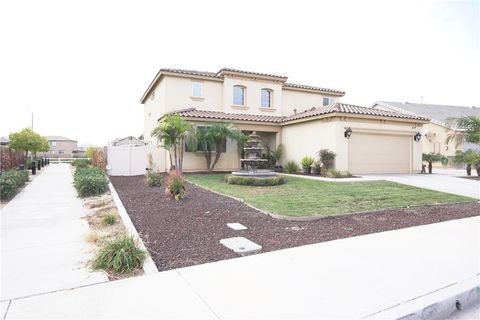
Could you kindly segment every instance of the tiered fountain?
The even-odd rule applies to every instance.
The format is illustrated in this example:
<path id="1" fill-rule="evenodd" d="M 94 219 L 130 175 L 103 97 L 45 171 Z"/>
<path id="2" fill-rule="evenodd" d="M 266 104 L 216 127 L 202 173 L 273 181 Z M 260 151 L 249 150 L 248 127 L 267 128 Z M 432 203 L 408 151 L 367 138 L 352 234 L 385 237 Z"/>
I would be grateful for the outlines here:
<path id="1" fill-rule="evenodd" d="M 259 137 L 254 130 L 249 136 L 249 138 L 246 143 L 246 147 L 243 148 L 245 156 L 245 159 L 240 159 L 242 166 L 246 169 L 235 172 L 232 172 L 232 175 L 239 176 L 267 177 L 274 176 L 277 174 L 270 170 L 258 169 L 262 163 L 269 161 L 261 158 L 261 153 L 264 148 L 260 146 L 261 140 L 260 142 Z"/>

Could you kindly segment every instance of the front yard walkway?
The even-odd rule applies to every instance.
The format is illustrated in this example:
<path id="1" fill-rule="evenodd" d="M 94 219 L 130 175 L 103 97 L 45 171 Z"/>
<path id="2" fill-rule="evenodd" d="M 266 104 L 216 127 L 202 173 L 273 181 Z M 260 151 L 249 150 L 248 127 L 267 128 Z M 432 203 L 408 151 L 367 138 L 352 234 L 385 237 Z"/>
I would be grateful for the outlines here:
<path id="1" fill-rule="evenodd" d="M 73 179 L 68 164 L 52 164 L 46 168 L 28 185 L 2 209 L 1 216 L 1 293 L 2 309 L 8 304 L 7 300 L 53 291 L 107 281 L 107 276 L 100 272 L 91 273 L 85 264 L 90 257 L 88 246 L 83 237 L 89 229 L 87 221 L 82 219 L 87 212 L 78 198 L 72 184 Z"/>
<path id="2" fill-rule="evenodd" d="M 480 259 L 480 216 L 440 223 L 338 240 L 163 272 L 81 288 L 12 301 L 6 319 L 29 318 L 112 318 L 213 319 L 331 319 L 336 318 L 359 319 L 397 319 L 479 285 Z M 454 313 L 455 303 L 454 299 L 449 309 Z M 437 311 L 430 308 L 428 315 Z"/>

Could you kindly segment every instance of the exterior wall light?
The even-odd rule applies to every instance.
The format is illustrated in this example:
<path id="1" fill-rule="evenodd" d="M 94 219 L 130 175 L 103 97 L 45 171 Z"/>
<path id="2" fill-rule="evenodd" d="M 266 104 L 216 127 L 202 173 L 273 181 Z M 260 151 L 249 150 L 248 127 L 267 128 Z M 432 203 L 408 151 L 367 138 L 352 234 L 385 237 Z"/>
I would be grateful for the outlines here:
<path id="1" fill-rule="evenodd" d="M 422 133 L 418 132 L 414 135 L 413 139 L 414 137 L 414 141 L 419 142 L 421 138 L 421 134 Z"/>
<path id="2" fill-rule="evenodd" d="M 352 129 L 349 127 L 345 130 L 344 135 L 344 137 L 348 139 L 351 137 L 352 133 Z"/>

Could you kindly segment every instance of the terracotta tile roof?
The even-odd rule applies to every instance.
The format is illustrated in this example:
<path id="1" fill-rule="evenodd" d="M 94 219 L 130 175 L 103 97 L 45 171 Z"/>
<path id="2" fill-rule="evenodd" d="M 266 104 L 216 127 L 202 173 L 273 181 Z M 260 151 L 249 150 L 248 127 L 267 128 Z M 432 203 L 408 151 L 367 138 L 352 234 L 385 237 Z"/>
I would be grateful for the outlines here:
<path id="1" fill-rule="evenodd" d="M 192 70 L 178 69 L 166 68 L 162 68 L 164 69 L 160 69 L 159 72 L 177 73 L 178 74 L 191 75 L 207 77 L 218 78 L 217 75 L 217 73 L 205 71 L 198 71 Z"/>
<path id="2" fill-rule="evenodd" d="M 234 121 L 251 121 L 256 122 L 281 124 L 322 115 L 337 113 L 352 114 L 365 115 L 406 119 L 425 121 L 429 121 L 430 119 L 414 115 L 380 110 L 364 107 L 340 103 L 335 103 L 337 104 L 320 107 L 314 107 L 305 111 L 288 116 L 272 116 L 252 114 L 230 113 L 218 111 L 198 110 L 195 108 L 190 108 L 172 112 L 172 114 L 177 114 L 182 117 L 191 118 L 210 119 Z"/>
<path id="3" fill-rule="evenodd" d="M 355 114 L 397 118 L 407 119 L 428 121 L 429 119 L 417 115 L 395 112 L 386 111 L 365 107 L 341 103 L 334 103 L 336 104 L 314 108 L 289 116 L 284 119 L 284 122 L 292 121 L 326 114 L 335 113 Z"/>
<path id="4" fill-rule="evenodd" d="M 318 91 L 326 93 L 330 93 L 340 95 L 345 95 L 345 92 L 343 91 L 333 89 L 318 87 L 306 85 L 297 84 L 293 83 L 284 83 L 283 86 L 287 88 L 293 88 L 311 90 Z"/>
<path id="5" fill-rule="evenodd" d="M 222 68 L 217 74 L 218 77 L 220 77 L 223 72 L 241 73 L 245 74 L 261 76 L 267 77 L 280 78 L 285 80 L 286 81 L 288 77 L 284 76 L 277 75 L 264 73 L 254 72 L 241 70 L 230 68 Z"/>
<path id="6" fill-rule="evenodd" d="M 232 113 L 223 112 L 219 111 L 197 110 L 196 108 L 190 108 L 188 109 L 180 110 L 172 112 L 172 114 L 177 114 L 183 117 L 192 118 L 215 119 L 219 120 L 244 121 L 266 122 L 273 123 L 281 123 L 285 117 L 281 116 L 271 116 L 250 114 Z"/>

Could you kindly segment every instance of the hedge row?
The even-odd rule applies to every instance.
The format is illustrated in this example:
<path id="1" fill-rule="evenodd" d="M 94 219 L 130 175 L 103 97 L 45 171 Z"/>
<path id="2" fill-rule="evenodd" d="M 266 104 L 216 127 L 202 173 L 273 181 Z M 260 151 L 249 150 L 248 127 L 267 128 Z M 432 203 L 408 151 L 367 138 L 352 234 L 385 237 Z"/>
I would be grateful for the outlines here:
<path id="1" fill-rule="evenodd" d="M 13 169 L 2 173 L 0 176 L 0 199 L 7 199 L 14 195 L 18 188 L 24 185 L 28 180 L 28 170 L 17 170 Z"/>
<path id="2" fill-rule="evenodd" d="M 285 179 L 284 178 L 279 176 L 259 178 L 259 177 L 236 176 L 230 175 L 226 175 L 225 178 L 225 182 L 226 182 L 230 184 L 240 185 L 261 186 L 271 186 L 280 185 L 285 183 Z"/>
<path id="3" fill-rule="evenodd" d="M 102 194 L 108 190 L 108 179 L 104 171 L 96 167 L 86 167 L 82 168 L 77 168 L 74 175 L 74 185 L 80 197 L 94 196 L 97 195 Z"/>

